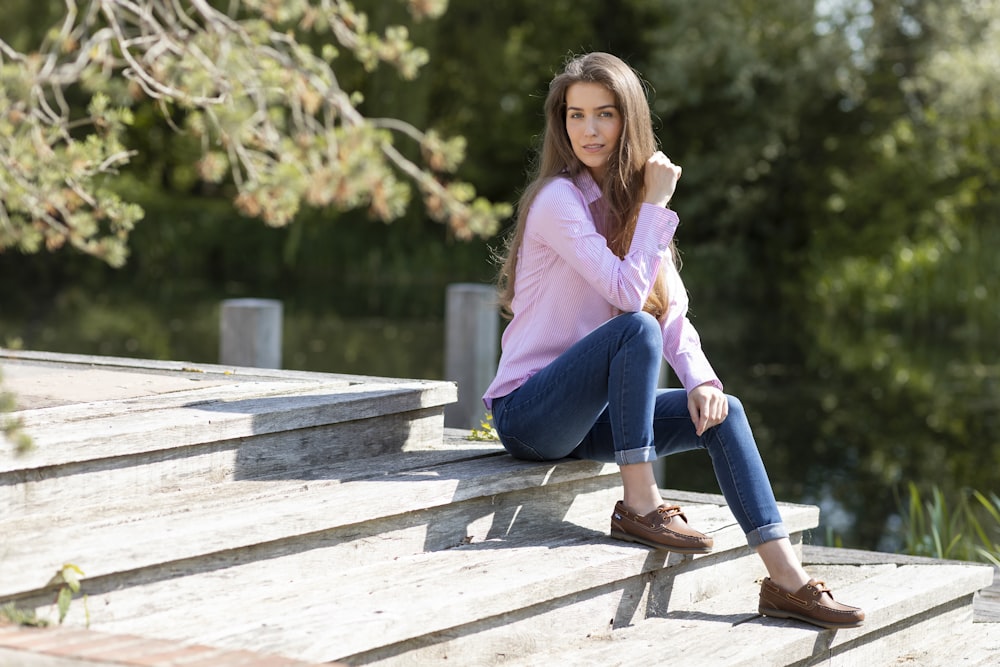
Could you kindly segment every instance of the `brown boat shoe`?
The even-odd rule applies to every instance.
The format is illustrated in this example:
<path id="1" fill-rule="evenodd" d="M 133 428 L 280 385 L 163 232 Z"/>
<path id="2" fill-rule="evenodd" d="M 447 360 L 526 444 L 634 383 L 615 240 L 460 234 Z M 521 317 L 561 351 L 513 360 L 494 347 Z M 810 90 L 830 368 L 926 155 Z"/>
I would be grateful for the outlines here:
<path id="1" fill-rule="evenodd" d="M 791 593 L 777 585 L 769 578 L 765 578 L 762 582 L 759 599 L 759 614 L 772 617 L 797 619 L 827 629 L 839 629 L 859 627 L 864 622 L 865 614 L 861 609 L 836 602 L 824 582 L 813 579 L 797 591 Z"/>
<path id="2" fill-rule="evenodd" d="M 638 515 L 629 510 L 622 501 L 618 501 L 611 518 L 611 537 L 681 554 L 705 554 L 712 550 L 713 542 L 712 538 L 689 527 L 685 516 L 680 507 L 662 505 L 652 512 L 643 516 Z"/>

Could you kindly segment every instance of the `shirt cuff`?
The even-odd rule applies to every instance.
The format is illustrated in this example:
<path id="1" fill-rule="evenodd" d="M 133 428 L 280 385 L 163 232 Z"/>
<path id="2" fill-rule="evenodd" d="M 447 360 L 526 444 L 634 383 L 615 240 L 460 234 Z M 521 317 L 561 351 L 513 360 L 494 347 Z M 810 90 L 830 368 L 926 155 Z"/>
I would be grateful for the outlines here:
<path id="1" fill-rule="evenodd" d="M 689 393 L 695 388 L 704 384 L 709 384 L 724 392 L 724 387 L 704 353 L 697 355 L 684 355 L 677 365 L 683 367 L 674 369 L 685 390 Z"/>
<path id="2" fill-rule="evenodd" d="M 663 256 L 667 250 L 679 224 L 679 217 L 673 210 L 647 203 L 643 203 L 639 212 L 630 250 Z"/>

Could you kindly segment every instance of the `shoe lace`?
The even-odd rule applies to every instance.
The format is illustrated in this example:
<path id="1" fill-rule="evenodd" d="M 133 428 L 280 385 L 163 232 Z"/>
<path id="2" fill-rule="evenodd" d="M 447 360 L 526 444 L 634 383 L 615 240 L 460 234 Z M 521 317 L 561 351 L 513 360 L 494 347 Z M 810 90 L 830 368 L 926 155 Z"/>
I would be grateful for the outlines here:
<path id="1" fill-rule="evenodd" d="M 815 580 L 810 584 L 814 590 L 814 595 L 818 596 L 824 593 L 828 594 L 832 597 L 832 592 L 823 581 Z"/>
<path id="2" fill-rule="evenodd" d="M 686 521 L 686 518 L 679 506 L 670 506 L 663 505 L 657 508 L 657 510 L 663 517 L 664 520 L 668 519 L 674 516 L 679 516 Z"/>

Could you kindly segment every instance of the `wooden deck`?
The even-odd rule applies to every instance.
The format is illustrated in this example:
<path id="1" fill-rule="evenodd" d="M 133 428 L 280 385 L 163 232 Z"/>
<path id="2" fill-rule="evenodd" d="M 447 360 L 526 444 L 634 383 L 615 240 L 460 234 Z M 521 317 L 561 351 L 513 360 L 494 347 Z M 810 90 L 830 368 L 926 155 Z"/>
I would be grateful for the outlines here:
<path id="1" fill-rule="evenodd" d="M 976 622 L 991 623 L 1000 623 L 1000 569 L 995 568 L 994 573 L 994 580 L 992 585 L 981 590 L 975 601 L 975 618 Z"/>
<path id="2" fill-rule="evenodd" d="M 834 632 L 756 615 L 756 588 L 763 571 L 720 496 L 664 489 L 665 498 L 683 504 L 690 519 L 715 537 L 715 553 L 683 558 L 608 539 L 608 515 L 620 492 L 616 467 L 587 461 L 529 462 L 512 460 L 496 443 L 469 441 L 464 432 L 443 430 L 443 409 L 456 395 L 450 383 L 0 351 L 6 389 L 18 392 L 23 422 L 37 445 L 27 456 L 15 457 L 0 444 L 0 536 L 0 599 L 51 615 L 52 574 L 68 562 L 82 567 L 87 604 L 75 599 L 64 627 L 51 634 L 0 631 L 0 664 L 63 667 L 85 658 L 66 647 L 89 644 L 83 627 L 89 622 L 95 644 L 149 642 L 273 659 L 280 665 L 337 661 L 347 664 L 606 665 L 672 658 L 670 664 L 722 665 L 784 664 L 993 664 L 1000 650 L 996 573 L 982 566 L 849 550 L 800 547 L 810 572 L 828 582 L 842 599 L 863 606 L 870 616 L 862 628 Z M 817 507 L 781 504 L 795 543 L 819 521 Z M 962 662 L 938 662 L 958 652 Z"/>

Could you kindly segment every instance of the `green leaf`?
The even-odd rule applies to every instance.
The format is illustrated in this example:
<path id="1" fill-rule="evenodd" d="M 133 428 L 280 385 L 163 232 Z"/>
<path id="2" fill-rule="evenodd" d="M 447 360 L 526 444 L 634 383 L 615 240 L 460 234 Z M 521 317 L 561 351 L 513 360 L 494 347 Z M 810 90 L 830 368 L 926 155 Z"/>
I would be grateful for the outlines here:
<path id="1" fill-rule="evenodd" d="M 60 589 L 57 600 L 57 604 L 59 615 L 58 622 L 62 624 L 68 612 L 70 604 L 72 600 L 73 593 L 67 586 Z"/>

